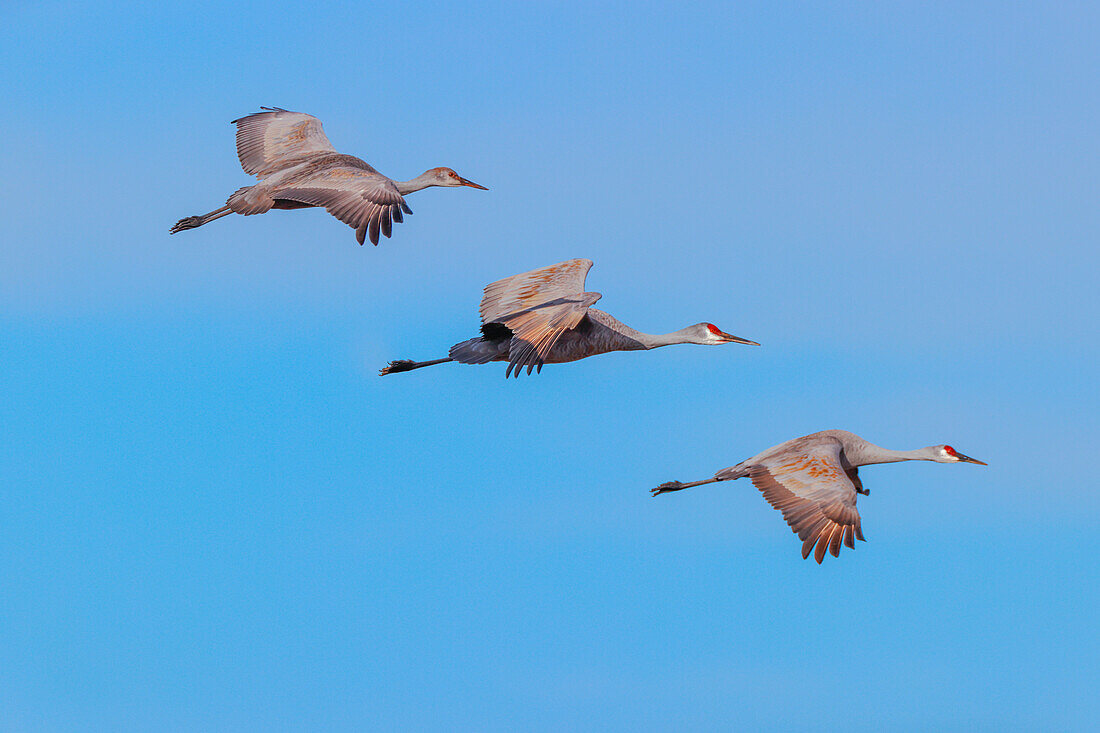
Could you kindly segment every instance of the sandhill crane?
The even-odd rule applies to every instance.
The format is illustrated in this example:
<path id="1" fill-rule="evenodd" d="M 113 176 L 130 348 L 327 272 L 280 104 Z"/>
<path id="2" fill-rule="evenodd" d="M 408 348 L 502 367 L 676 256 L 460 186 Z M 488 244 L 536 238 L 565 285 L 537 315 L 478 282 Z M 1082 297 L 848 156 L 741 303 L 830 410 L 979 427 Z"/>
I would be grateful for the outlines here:
<path id="1" fill-rule="evenodd" d="M 688 343 L 710 345 L 729 343 L 760 345 L 755 342 L 728 334 L 709 323 L 700 323 L 668 334 L 650 335 L 632 329 L 604 312 L 590 307 L 602 297 L 600 293 L 584 292 L 584 280 L 593 262 L 587 259 L 574 259 L 503 279 L 486 286 L 480 306 L 482 336 L 452 346 L 447 358 L 418 362 L 406 360 L 394 361 L 380 371 L 381 376 L 452 361 L 473 364 L 507 360 L 506 378 L 526 366 L 528 374 L 548 363 L 563 363 L 613 351 L 650 349 L 672 344 Z"/>
<path id="2" fill-rule="evenodd" d="M 372 243 L 377 245 L 380 231 L 387 238 L 391 236 L 392 222 L 403 222 L 403 213 L 412 214 L 403 196 L 433 186 L 486 188 L 463 178 L 449 167 L 434 168 L 409 181 L 395 181 L 381 174 L 364 161 L 354 156 L 337 153 L 324 133 L 320 120 L 310 115 L 276 108 L 261 107 L 263 111 L 232 121 L 237 125 L 236 142 L 238 157 L 245 172 L 260 179 L 258 184 L 241 188 L 229 197 L 226 206 L 204 215 L 185 217 L 171 227 L 170 234 L 198 227 L 232 213 L 247 215 L 264 213 L 270 210 L 321 207 L 356 230 L 357 241 L 362 245 L 368 233 Z"/>
<path id="3" fill-rule="evenodd" d="M 820 565 L 828 549 L 834 557 L 839 555 L 841 542 L 854 549 L 853 538 L 863 540 L 856 504 L 857 494 L 870 494 L 863 487 L 857 472 L 859 466 L 913 460 L 924 460 L 945 463 L 967 462 L 982 465 L 988 464 L 959 453 L 949 445 L 937 445 L 910 451 L 895 451 L 879 447 L 850 432 L 839 430 L 827 430 L 791 440 L 771 448 L 734 466 L 718 471 L 713 478 L 687 483 L 672 481 L 651 490 L 653 496 L 705 484 L 748 476 L 772 506 L 781 511 L 786 521 L 803 542 L 802 553 L 804 560 L 816 546 L 815 559 Z"/>

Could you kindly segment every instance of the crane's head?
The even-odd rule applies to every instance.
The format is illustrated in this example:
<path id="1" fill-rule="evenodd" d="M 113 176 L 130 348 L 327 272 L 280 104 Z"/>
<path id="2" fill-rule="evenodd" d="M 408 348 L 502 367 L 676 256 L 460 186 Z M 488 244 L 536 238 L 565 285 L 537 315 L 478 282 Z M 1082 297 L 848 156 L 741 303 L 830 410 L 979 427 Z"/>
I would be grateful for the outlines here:
<path id="1" fill-rule="evenodd" d="M 440 167 L 429 170 L 426 174 L 435 186 L 452 187 L 466 186 L 484 190 L 489 190 L 487 188 L 466 179 L 460 176 L 452 169 L 445 167 Z"/>
<path id="2" fill-rule="evenodd" d="M 984 462 L 965 455 L 958 452 L 950 445 L 940 445 L 936 446 L 932 446 L 927 449 L 931 455 L 931 460 L 938 462 L 949 463 L 967 462 L 982 465 L 989 465 Z"/>
<path id="3" fill-rule="evenodd" d="M 712 323 L 700 323 L 687 329 L 690 343 L 709 345 L 715 345 L 729 343 L 736 343 L 760 346 L 757 342 L 731 335 L 721 330 Z"/>

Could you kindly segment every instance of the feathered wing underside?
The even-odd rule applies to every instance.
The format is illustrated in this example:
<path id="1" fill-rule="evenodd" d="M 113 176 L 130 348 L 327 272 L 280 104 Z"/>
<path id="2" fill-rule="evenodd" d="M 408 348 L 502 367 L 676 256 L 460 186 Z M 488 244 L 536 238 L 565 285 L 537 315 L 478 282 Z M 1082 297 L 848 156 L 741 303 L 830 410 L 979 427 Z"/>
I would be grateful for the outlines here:
<path id="1" fill-rule="evenodd" d="M 827 551 L 839 556 L 841 542 L 854 549 L 854 539 L 863 540 L 860 517 L 856 509 L 857 492 L 848 472 L 843 466 L 840 456 L 841 446 L 838 441 L 817 446 L 797 455 L 780 455 L 748 468 L 748 475 L 770 504 L 782 512 L 784 518 L 803 542 L 802 552 L 804 559 L 813 550 L 816 562 L 821 563 Z"/>
<path id="2" fill-rule="evenodd" d="M 368 234 L 372 243 L 377 245 L 379 233 L 387 237 L 391 236 L 393 222 L 403 222 L 402 210 L 411 213 L 393 181 L 374 171 L 350 165 L 336 165 L 327 167 L 313 175 L 299 186 L 279 190 L 277 197 L 323 207 L 341 221 L 356 229 L 357 242 L 363 244 Z"/>
<path id="3" fill-rule="evenodd" d="M 321 121 L 311 115 L 275 108 L 260 108 L 264 110 L 233 121 L 237 125 L 236 140 L 238 156 L 245 172 L 261 178 L 279 169 L 287 160 L 304 155 L 316 153 L 336 152 L 323 130 Z"/>
<path id="4" fill-rule="evenodd" d="M 509 366 L 505 376 L 518 375 L 521 368 L 526 365 L 528 374 L 535 368 L 541 369 L 543 362 L 563 333 L 578 326 L 587 314 L 589 308 L 602 296 L 598 293 L 584 292 L 585 277 L 593 264 L 589 259 L 573 259 L 503 279 L 490 284 L 485 288 L 479 311 L 483 324 L 502 323 L 513 332 L 509 353 Z"/>
<path id="5" fill-rule="evenodd" d="M 541 372 L 541 367 L 554 346 L 566 331 L 576 328 L 588 313 L 588 309 L 602 296 L 598 293 L 580 293 L 574 296 L 556 299 L 549 303 L 535 307 L 505 320 L 504 324 L 514 332 L 509 349 L 509 365 L 506 376 L 513 372 L 517 377 L 521 368 L 526 365 L 528 374 L 537 367 Z"/>

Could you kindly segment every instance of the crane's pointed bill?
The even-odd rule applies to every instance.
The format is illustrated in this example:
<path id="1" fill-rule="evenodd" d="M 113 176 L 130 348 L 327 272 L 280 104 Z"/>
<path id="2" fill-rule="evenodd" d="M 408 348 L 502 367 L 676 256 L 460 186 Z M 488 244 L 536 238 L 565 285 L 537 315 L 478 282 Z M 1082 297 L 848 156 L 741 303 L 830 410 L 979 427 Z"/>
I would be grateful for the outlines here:
<path id="1" fill-rule="evenodd" d="M 471 187 L 482 190 L 489 190 L 488 188 L 480 185 L 459 176 L 460 185 Z"/>
<path id="2" fill-rule="evenodd" d="M 956 452 L 955 456 L 959 461 L 964 462 L 973 463 L 979 465 L 987 466 L 988 464 L 984 462 Z"/>
<path id="3" fill-rule="evenodd" d="M 759 346 L 759 343 L 751 340 L 739 337 L 723 332 L 719 331 L 718 335 L 727 342 L 731 342 L 749 345 Z"/>

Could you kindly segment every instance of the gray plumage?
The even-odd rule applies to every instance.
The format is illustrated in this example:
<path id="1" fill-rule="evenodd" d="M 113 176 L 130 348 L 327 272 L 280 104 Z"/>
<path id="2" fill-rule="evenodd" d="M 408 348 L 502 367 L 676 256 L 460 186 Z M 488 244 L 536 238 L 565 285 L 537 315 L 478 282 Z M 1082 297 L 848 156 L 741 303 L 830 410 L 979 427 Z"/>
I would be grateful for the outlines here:
<path id="1" fill-rule="evenodd" d="M 913 460 L 925 460 L 944 463 L 964 462 L 987 465 L 982 462 L 959 453 L 947 445 L 937 445 L 910 451 L 895 451 L 879 447 L 850 432 L 839 430 L 826 430 L 782 443 L 731 467 L 718 471 L 713 478 L 689 483 L 669 482 L 651 490 L 653 496 L 696 486 L 748 476 L 772 506 L 782 512 L 784 518 L 803 542 L 802 553 L 804 559 L 814 550 L 815 559 L 820 565 L 827 551 L 838 557 L 841 544 L 854 548 L 854 539 L 863 540 L 860 517 L 856 509 L 857 494 L 868 494 L 858 476 L 859 466 Z"/>
<path id="2" fill-rule="evenodd" d="M 229 197 L 225 206 L 207 214 L 183 218 L 171 228 L 170 234 L 198 227 L 232 213 L 246 215 L 261 214 L 273 209 L 321 207 L 356 230 L 357 240 L 361 246 L 367 237 L 377 246 L 379 234 L 390 238 L 393 222 L 403 222 L 403 214 L 412 214 L 404 195 L 432 186 L 486 188 L 459 176 L 450 168 L 434 168 L 409 181 L 399 182 L 386 177 L 360 158 L 336 152 L 323 131 L 321 122 L 311 115 L 274 108 L 260 108 L 265 110 L 233 121 L 237 125 L 236 142 L 239 160 L 244 171 L 260 179 L 258 184 L 241 188 Z"/>
<path id="3" fill-rule="evenodd" d="M 541 371 L 543 364 L 569 362 L 612 351 L 644 350 L 672 344 L 689 343 L 712 345 L 726 343 L 759 344 L 725 333 L 710 323 L 700 323 L 669 334 L 651 335 L 630 328 L 608 314 L 592 307 L 602 294 L 583 290 L 586 276 L 593 263 L 587 259 L 574 259 L 496 281 L 485 288 L 480 308 L 482 335 L 452 346 L 447 358 L 423 362 L 403 360 L 392 362 L 379 373 L 384 375 L 452 361 L 469 364 L 508 361 L 506 376 L 518 376 L 522 368 Z"/>

